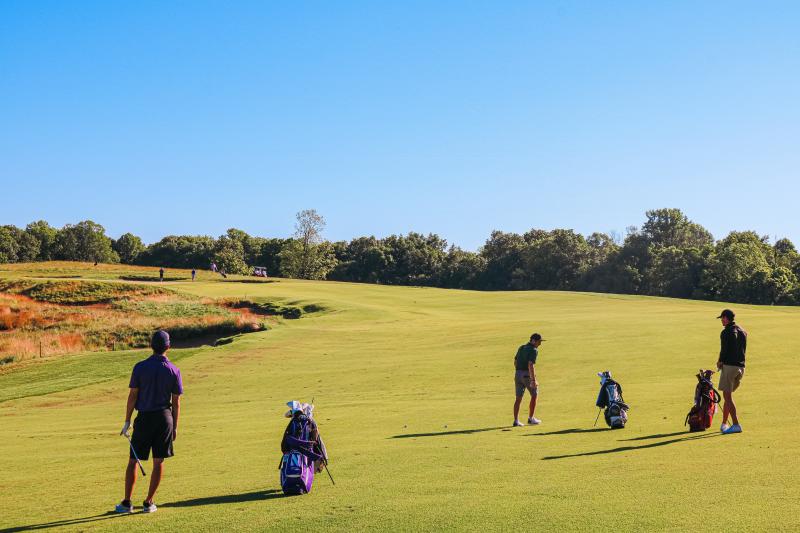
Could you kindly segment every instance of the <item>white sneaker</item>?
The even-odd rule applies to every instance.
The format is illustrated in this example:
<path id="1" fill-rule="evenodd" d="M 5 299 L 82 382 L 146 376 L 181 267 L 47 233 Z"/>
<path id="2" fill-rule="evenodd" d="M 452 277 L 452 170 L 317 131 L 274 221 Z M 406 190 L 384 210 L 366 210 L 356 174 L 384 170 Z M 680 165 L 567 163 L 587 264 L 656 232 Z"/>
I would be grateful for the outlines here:
<path id="1" fill-rule="evenodd" d="M 157 507 L 154 502 L 149 503 L 145 502 L 143 504 L 142 512 L 145 513 L 151 513 L 156 512 L 157 508 Z"/>
<path id="2" fill-rule="evenodd" d="M 513 424 L 513 427 L 521 427 L 525 425 L 518 420 L 515 420 Z"/>
<path id="3" fill-rule="evenodd" d="M 729 428 L 730 427 L 727 423 L 723 423 L 720 427 L 720 431 L 721 433 L 725 433 Z"/>
<path id="4" fill-rule="evenodd" d="M 116 505 L 115 510 L 116 513 L 132 513 L 133 511 L 133 505 L 129 501 L 129 505 L 125 505 L 124 501 Z"/>
<path id="5" fill-rule="evenodd" d="M 528 424 L 535 425 L 541 424 L 541 420 L 534 417 L 530 417 L 528 420 Z"/>
<path id="6" fill-rule="evenodd" d="M 728 434 L 741 433 L 742 429 L 740 425 L 738 424 L 734 424 L 731 426 L 722 433 L 724 434 Z"/>

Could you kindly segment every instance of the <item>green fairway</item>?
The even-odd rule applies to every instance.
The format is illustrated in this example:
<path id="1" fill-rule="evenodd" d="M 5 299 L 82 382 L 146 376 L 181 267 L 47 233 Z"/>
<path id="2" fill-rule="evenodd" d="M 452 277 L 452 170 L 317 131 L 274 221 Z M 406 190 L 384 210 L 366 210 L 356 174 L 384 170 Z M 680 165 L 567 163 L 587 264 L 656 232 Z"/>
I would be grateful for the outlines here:
<path id="1" fill-rule="evenodd" d="M 182 372 L 185 388 L 176 456 L 168 460 L 154 515 L 115 516 L 108 513 L 121 498 L 128 443 L 120 436 L 130 368 L 146 351 L 95 353 L 25 364 L 0 375 L 0 531 L 58 527 L 68 530 L 198 531 L 435 530 L 671 530 L 694 531 L 705 526 L 726 531 L 800 529 L 800 439 L 795 435 L 800 374 L 795 358 L 800 352 L 800 308 L 734 305 L 739 323 L 749 332 L 748 367 L 737 398 L 744 434 L 719 436 L 720 413 L 707 433 L 687 434 L 683 421 L 692 401 L 698 368 L 713 367 L 719 350 L 719 303 L 629 296 L 557 292 L 481 292 L 285 280 L 268 283 L 221 283 L 204 274 L 201 281 L 163 283 L 166 287 L 204 297 L 266 298 L 294 305 L 319 304 L 325 310 L 296 320 L 280 320 L 272 330 L 238 336 L 230 345 L 170 351 Z M 311 495 L 282 498 L 277 471 L 286 400 L 316 401 L 316 416 L 329 450 L 335 487 L 324 473 L 317 476 Z M 538 363 L 541 426 L 512 428 L 513 354 L 534 330 L 545 336 Z M 621 384 L 631 409 L 626 429 L 607 431 L 601 419 L 593 429 L 599 371 L 609 369 Z M 138 480 L 134 502 L 139 509 L 150 477 Z"/>

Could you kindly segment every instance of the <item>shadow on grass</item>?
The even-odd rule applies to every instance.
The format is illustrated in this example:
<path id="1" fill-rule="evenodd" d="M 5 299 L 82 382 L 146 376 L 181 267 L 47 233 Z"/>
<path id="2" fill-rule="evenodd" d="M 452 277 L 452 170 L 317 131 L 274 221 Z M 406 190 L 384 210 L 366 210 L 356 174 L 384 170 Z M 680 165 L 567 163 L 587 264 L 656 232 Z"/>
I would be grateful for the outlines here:
<path id="1" fill-rule="evenodd" d="M 231 494 L 219 496 L 213 496 L 159 504 L 159 508 L 180 507 L 187 507 L 260 501 L 285 497 L 281 490 L 270 489 L 238 494 Z M 0 533 L 12 533 L 70 526 L 87 524 L 93 522 L 116 518 L 129 517 L 137 513 L 118 513 L 110 511 L 99 515 L 70 519 L 59 520 L 50 522 L 0 529 Z"/>
<path id="2" fill-rule="evenodd" d="M 110 511 L 102 514 L 78 518 L 59 520 L 45 523 L 33 524 L 8 528 L 4 529 L 0 529 L 0 533 L 11 533 L 46 529 L 86 524 L 93 522 L 117 518 L 128 517 L 132 515 L 128 513 L 118 513 Z"/>
<path id="3" fill-rule="evenodd" d="M 559 435 L 582 433 L 589 433 L 610 431 L 610 428 L 602 428 L 592 428 L 588 429 L 582 428 L 573 428 L 555 431 L 531 433 L 522 435 L 528 437 L 540 436 Z"/>
<path id="4" fill-rule="evenodd" d="M 453 435 L 478 433 L 492 431 L 509 429 L 508 425 L 507 426 L 494 427 L 470 429 L 446 431 L 442 432 L 421 433 L 396 435 L 388 438 L 393 439 L 413 438 L 420 437 L 431 437 Z"/>
<path id="5" fill-rule="evenodd" d="M 266 500 L 285 497 L 282 491 L 273 489 L 267 490 L 259 490 L 246 493 L 204 497 L 174 502 L 169 502 L 159 505 L 159 507 L 167 508 L 172 507 L 189 507 L 224 504 L 249 502 Z"/>
<path id="6" fill-rule="evenodd" d="M 679 431 L 680 432 L 668 433 L 656 434 L 638 437 L 627 439 L 621 439 L 624 441 L 634 441 L 655 439 L 659 438 L 672 437 L 680 435 L 687 435 L 691 432 L 687 431 L 689 430 Z"/>
<path id="7" fill-rule="evenodd" d="M 706 434 L 702 435 L 697 435 L 657 442 L 636 446 L 625 446 L 609 449 L 581 453 L 542 457 L 542 460 L 548 460 L 561 459 L 585 456 L 591 456 L 630 451 L 634 451 L 639 450 L 663 446 L 676 443 L 718 436 L 721 434 Z"/>

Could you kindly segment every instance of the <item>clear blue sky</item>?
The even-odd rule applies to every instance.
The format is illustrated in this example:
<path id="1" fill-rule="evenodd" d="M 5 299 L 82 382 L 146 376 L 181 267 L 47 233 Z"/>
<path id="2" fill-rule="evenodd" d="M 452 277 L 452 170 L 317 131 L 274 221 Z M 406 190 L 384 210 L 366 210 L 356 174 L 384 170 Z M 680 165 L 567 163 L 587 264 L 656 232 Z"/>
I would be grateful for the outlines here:
<path id="1" fill-rule="evenodd" d="M 641 224 L 646 209 L 677 206 L 719 238 L 736 228 L 800 241 L 800 179 L 800 4 L 793 2 L 154 2 L 3 1 L 0 6 L 0 224 L 23 225 L 40 218 L 59 226 L 89 218 L 104 225 L 113 237 L 130 230 L 149 243 L 167 234 L 221 234 L 230 226 L 263 236 L 289 236 L 297 210 L 315 208 L 328 219 L 327 237 L 334 240 L 414 231 L 435 232 L 459 246 L 476 250 L 493 229 L 522 232 L 530 228 L 572 228 L 585 234 Z"/>

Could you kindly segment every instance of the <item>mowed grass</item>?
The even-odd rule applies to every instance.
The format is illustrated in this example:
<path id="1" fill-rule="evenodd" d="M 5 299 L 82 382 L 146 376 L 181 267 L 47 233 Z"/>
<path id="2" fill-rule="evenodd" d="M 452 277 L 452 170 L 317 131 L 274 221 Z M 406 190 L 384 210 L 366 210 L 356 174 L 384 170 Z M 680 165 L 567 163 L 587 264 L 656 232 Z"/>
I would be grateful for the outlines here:
<path id="1" fill-rule="evenodd" d="M 268 285 L 202 282 L 171 285 L 201 297 L 268 298 L 298 305 L 319 304 L 327 311 L 280 323 L 274 330 L 242 336 L 226 346 L 175 351 L 186 387 L 176 456 L 168 461 L 157 514 L 118 517 L 104 514 L 120 500 L 128 443 L 117 435 L 122 424 L 130 365 L 147 352 L 120 352 L 69 357 L 52 364 L 40 363 L 0 377 L 0 385 L 37 395 L 0 402 L 0 527 L 11 531 L 56 526 L 66 530 L 209 531 L 296 530 L 538 530 L 696 530 L 704 526 L 727 531 L 797 530 L 800 524 L 797 418 L 800 308 L 735 306 L 740 323 L 750 334 L 747 371 L 737 399 L 745 433 L 733 436 L 685 433 L 684 420 L 691 403 L 697 370 L 716 362 L 721 304 L 630 296 L 548 292 L 490 293 L 283 280 Z M 308 496 L 281 498 L 277 467 L 286 400 L 316 400 L 318 422 L 328 445 L 336 487 L 323 473 Z M 511 428 L 514 352 L 534 330 L 545 336 L 538 363 L 541 427 Z M 629 425 L 618 432 L 594 427 L 597 371 L 609 369 L 621 383 L 631 407 Z M 136 487 L 135 503 L 140 507 L 148 477 Z"/>

